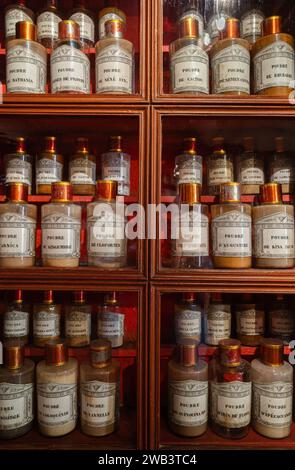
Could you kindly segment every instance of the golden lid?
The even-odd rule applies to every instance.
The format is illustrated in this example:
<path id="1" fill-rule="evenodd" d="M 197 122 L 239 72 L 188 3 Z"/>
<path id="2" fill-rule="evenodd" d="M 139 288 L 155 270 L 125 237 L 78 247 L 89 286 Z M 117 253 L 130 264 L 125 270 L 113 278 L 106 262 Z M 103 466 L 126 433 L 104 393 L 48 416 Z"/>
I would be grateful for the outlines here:
<path id="1" fill-rule="evenodd" d="M 196 18 L 195 18 L 191 16 L 187 16 L 185 17 L 180 19 L 179 26 L 179 33 L 180 37 L 185 37 L 198 38 L 199 36 L 199 24 Z"/>
<path id="2" fill-rule="evenodd" d="M 261 358 L 262 362 L 268 365 L 274 366 L 278 366 L 283 363 L 284 347 L 284 342 L 276 339 L 269 338 L 265 339 L 265 338 L 261 340 Z"/>
<path id="3" fill-rule="evenodd" d="M 273 16 L 266 18 L 262 24 L 262 32 L 264 36 L 280 33 L 281 32 L 282 22 L 282 17 L 280 16 Z"/>
<path id="4" fill-rule="evenodd" d="M 29 186 L 27 184 L 21 183 L 9 183 L 8 186 L 8 198 L 10 202 L 19 203 L 27 203 L 28 199 L 29 190 Z"/>
<path id="5" fill-rule="evenodd" d="M 196 340 L 187 338 L 183 338 L 178 341 L 177 348 L 179 360 L 182 365 L 186 367 L 194 366 L 195 365 L 197 361 L 198 343 Z"/>
<path id="6" fill-rule="evenodd" d="M 47 365 L 51 365 L 60 366 L 64 365 L 68 360 L 69 358 L 68 353 L 68 349 L 65 342 L 61 340 L 50 340 L 52 341 L 48 341 L 45 345 L 45 361 Z"/>
<path id="7" fill-rule="evenodd" d="M 97 180 L 96 191 L 96 199 L 100 200 L 111 201 L 115 201 L 115 200 L 117 196 L 118 189 L 118 185 L 117 181 L 105 180 L 99 180 L 98 182 Z"/>
<path id="8" fill-rule="evenodd" d="M 10 340 L 6 342 L 5 342 L 3 350 L 4 360 L 4 365 L 9 369 L 14 370 L 19 369 L 23 366 L 24 360 L 24 348 L 21 344 L 19 340 Z"/>
<path id="9" fill-rule="evenodd" d="M 180 203 L 185 204 L 193 205 L 194 204 L 200 203 L 201 189 L 201 185 L 196 183 L 183 183 L 179 185 L 179 199 Z"/>
<path id="10" fill-rule="evenodd" d="M 112 346 L 110 341 L 106 340 L 95 340 L 90 342 L 90 357 L 91 365 L 94 367 L 103 367 L 106 363 L 110 361 L 112 357 Z"/>
<path id="11" fill-rule="evenodd" d="M 55 182 L 51 184 L 51 202 L 66 203 L 71 202 L 73 198 L 73 188 L 71 184 L 71 183 L 62 181 L 64 182 Z"/>
<path id="12" fill-rule="evenodd" d="M 275 183 L 269 183 L 260 186 L 260 203 L 263 204 L 281 204 L 282 202 L 282 188 L 281 184 Z"/>
<path id="13" fill-rule="evenodd" d="M 241 187 L 240 183 L 232 182 L 228 182 L 230 183 L 224 183 L 220 185 L 220 203 L 239 203 L 241 199 Z"/>
<path id="14" fill-rule="evenodd" d="M 240 36 L 240 22 L 238 19 L 234 18 L 227 18 L 226 20 L 225 37 L 229 39 L 233 39 L 241 37 Z"/>
<path id="15" fill-rule="evenodd" d="M 123 38 L 126 24 L 125 23 L 122 19 L 111 19 L 105 22 L 105 32 L 107 37 L 122 38 Z"/>
<path id="16" fill-rule="evenodd" d="M 219 353 L 220 363 L 225 366 L 228 367 L 236 367 L 240 365 L 241 363 L 241 343 L 239 340 L 233 339 L 227 339 L 225 340 L 221 340 L 219 343 Z"/>
<path id="17" fill-rule="evenodd" d="M 37 32 L 36 25 L 28 21 L 21 21 L 16 23 L 16 39 L 23 39 L 29 41 L 37 41 Z"/>
<path id="18" fill-rule="evenodd" d="M 72 20 L 62 20 L 64 21 L 60 21 L 58 26 L 59 32 L 59 39 L 62 40 L 74 40 L 79 41 L 80 39 L 80 28 L 79 24 Z"/>

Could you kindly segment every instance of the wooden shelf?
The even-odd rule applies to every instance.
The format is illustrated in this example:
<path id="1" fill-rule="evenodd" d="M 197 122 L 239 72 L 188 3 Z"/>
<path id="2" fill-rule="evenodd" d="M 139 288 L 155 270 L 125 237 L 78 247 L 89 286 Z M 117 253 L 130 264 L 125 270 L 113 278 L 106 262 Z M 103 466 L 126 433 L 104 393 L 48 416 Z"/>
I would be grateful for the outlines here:
<path id="1" fill-rule="evenodd" d="M 135 343 L 128 343 L 119 348 L 112 348 L 112 358 L 133 358 L 137 357 L 137 351 Z M 89 358 L 89 350 L 88 346 L 83 348 L 69 348 L 69 356 L 82 360 Z M 25 356 L 33 358 L 36 357 L 40 358 L 44 356 L 44 348 L 39 348 L 32 346 L 27 346 L 25 349 Z"/>
<path id="2" fill-rule="evenodd" d="M 202 357 L 210 357 L 214 355 L 217 350 L 217 347 L 208 346 L 205 344 L 201 344 L 198 348 L 198 355 Z M 170 358 L 172 355 L 175 345 L 161 345 L 161 351 L 160 349 L 161 358 Z M 254 347 L 242 346 L 241 351 L 242 356 L 255 356 L 259 351 L 259 347 Z M 284 349 L 284 354 L 287 355 L 290 353 L 290 348 L 286 345 Z"/>

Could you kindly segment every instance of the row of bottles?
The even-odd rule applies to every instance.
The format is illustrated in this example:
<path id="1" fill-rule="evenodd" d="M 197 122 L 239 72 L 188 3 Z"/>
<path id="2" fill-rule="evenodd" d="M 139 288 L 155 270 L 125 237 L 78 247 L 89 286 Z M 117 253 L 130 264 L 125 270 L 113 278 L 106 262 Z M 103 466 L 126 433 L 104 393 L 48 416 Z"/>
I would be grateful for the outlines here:
<path id="1" fill-rule="evenodd" d="M 89 151 L 89 142 L 87 138 L 81 137 L 77 139 L 76 151 L 70 160 L 68 167 L 68 175 L 69 181 L 72 185 L 74 195 L 88 195 L 93 196 L 95 193 L 95 188 L 97 179 L 107 180 L 117 181 L 118 185 L 118 195 L 126 196 L 130 195 L 131 158 L 122 148 L 122 136 L 112 136 L 110 139 L 109 151 L 101 155 L 99 159 L 100 160 L 99 171 L 96 161 L 96 157 Z M 35 182 L 36 194 L 51 194 L 51 184 L 63 181 L 66 170 L 64 158 L 57 150 L 56 137 L 46 137 L 43 151 L 36 157 L 35 166 Z M 29 192 L 33 193 L 34 182 L 33 178 L 34 170 L 34 158 L 27 152 L 24 138 L 21 137 L 17 139 L 17 146 L 15 151 L 3 156 L 4 170 L 4 180 L 6 185 L 13 183 L 23 183 L 29 185 Z"/>
<path id="2" fill-rule="evenodd" d="M 197 343 L 190 339 L 184 339 L 179 344 L 172 359 L 168 365 L 168 412 L 169 426 L 174 433 L 186 437 L 199 437 L 206 431 L 208 420 L 214 432 L 227 439 L 241 439 L 248 434 L 251 422 L 254 429 L 260 434 L 268 438 L 279 439 L 287 437 L 291 433 L 292 419 L 293 391 L 293 367 L 284 360 L 283 342 L 275 339 L 264 339 L 261 343 L 260 357 L 249 363 L 241 357 L 241 349 L 239 340 L 220 340 L 218 352 L 209 364 L 197 356 Z"/>
<path id="3" fill-rule="evenodd" d="M 22 291 L 19 290 L 15 292 L 13 301 L 4 306 L 2 314 L 2 338 L 4 342 L 8 340 L 17 340 L 24 345 L 29 344 L 32 337 L 32 343 L 37 347 L 43 347 L 50 340 L 60 339 L 61 335 L 65 339 L 67 346 L 73 348 L 88 347 L 92 337 L 108 340 L 113 348 L 122 347 L 124 340 L 124 323 L 125 315 L 115 292 L 110 293 L 105 295 L 104 303 L 95 307 L 87 303 L 85 292 L 81 291 L 74 292 L 72 304 L 62 305 L 55 303 L 53 291 L 44 292 L 43 302 L 34 304 L 32 309 L 25 300 Z M 93 322 L 92 312 L 94 312 L 97 321 Z"/>
<path id="4" fill-rule="evenodd" d="M 4 347 L 4 365 L 0 367 L 0 439 L 10 439 L 20 437 L 32 429 L 35 415 L 37 419 L 39 430 L 43 435 L 50 437 L 56 437 L 68 434 L 76 428 L 79 411 L 82 433 L 93 436 L 104 436 L 116 431 L 119 425 L 120 385 L 120 366 L 112 361 L 112 351 L 110 342 L 102 340 L 96 340 L 91 343 L 90 350 L 90 360 L 80 365 L 80 372 L 76 358 L 68 358 L 68 349 L 63 341 L 50 341 L 46 344 L 45 353 L 45 359 L 38 363 L 35 371 L 35 363 L 29 359 L 24 359 L 24 350 L 16 341 L 9 341 Z M 78 411 L 78 395 L 80 399 L 80 408 Z"/>

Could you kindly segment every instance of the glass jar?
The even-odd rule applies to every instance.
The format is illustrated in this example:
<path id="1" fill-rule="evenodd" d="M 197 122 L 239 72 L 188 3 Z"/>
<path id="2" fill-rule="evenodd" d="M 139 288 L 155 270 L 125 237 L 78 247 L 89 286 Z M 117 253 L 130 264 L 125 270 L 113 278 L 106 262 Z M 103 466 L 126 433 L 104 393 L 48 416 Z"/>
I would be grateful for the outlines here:
<path id="1" fill-rule="evenodd" d="M 124 341 L 124 324 L 125 316 L 121 306 L 118 301 L 116 291 L 111 293 L 107 293 L 105 297 L 104 304 L 99 307 L 97 317 L 97 335 L 99 339 L 103 339 L 109 341 L 111 344 L 112 348 L 116 348 L 122 346 Z"/>
<path id="2" fill-rule="evenodd" d="M 213 293 L 211 297 L 211 301 L 209 306 L 205 314 L 204 322 L 205 338 L 205 344 L 213 346 L 217 346 L 221 340 L 229 339 L 231 336 L 231 305 L 225 302 L 223 298 L 222 294 L 217 293 Z"/>
<path id="3" fill-rule="evenodd" d="M 242 345 L 249 346 L 259 346 L 265 332 L 265 314 L 263 306 L 253 300 L 252 294 L 243 294 L 241 304 L 240 302 L 235 306 L 236 322 L 236 330 L 238 339 L 241 341 Z"/>
<path id="4" fill-rule="evenodd" d="M 22 136 L 16 139 L 16 149 L 14 153 L 4 155 L 5 179 L 6 186 L 12 183 L 22 183 L 28 185 L 29 189 L 29 195 L 32 191 L 33 157 L 27 153 L 26 149 L 25 140 Z"/>
<path id="5" fill-rule="evenodd" d="M 35 17 L 34 13 L 31 9 L 26 6 L 26 0 L 17 0 L 5 7 L 5 33 L 6 43 L 16 37 L 16 25 L 18 22 L 25 21 L 34 24 Z"/>
<path id="6" fill-rule="evenodd" d="M 74 300 L 73 304 L 65 306 L 65 332 L 66 342 L 68 347 L 85 347 L 90 344 L 91 334 L 91 315 L 92 309 L 91 305 L 87 304 L 84 291 L 75 291 L 74 294 Z"/>
<path id="7" fill-rule="evenodd" d="M 23 293 L 20 289 L 14 292 L 14 298 L 12 302 L 8 305 L 5 311 L 3 319 L 3 340 L 18 340 L 21 345 L 26 345 L 29 341 L 29 335 L 30 315 L 29 306 L 24 302 L 23 297 Z"/>
<path id="8" fill-rule="evenodd" d="M 87 138 L 77 138 L 77 148 L 75 153 L 71 159 L 69 170 L 70 181 L 72 185 L 73 189 L 73 194 L 78 195 L 85 195 L 92 196 L 95 194 L 96 176 L 96 160 L 95 156 L 89 153 L 89 142 Z"/>
<path id="9" fill-rule="evenodd" d="M 101 165 L 102 179 L 105 180 L 117 181 L 118 185 L 118 196 L 129 196 L 130 194 L 131 161 L 131 156 L 122 150 L 122 136 L 112 136 L 110 139 L 110 150 L 107 152 L 101 155 Z"/>
<path id="10" fill-rule="evenodd" d="M 44 301 L 40 304 L 35 304 L 33 310 L 33 339 L 35 347 L 44 347 L 47 342 L 51 340 L 56 340 L 60 338 L 61 330 L 61 305 L 54 304 L 53 297 L 53 291 L 44 291 Z"/>
<path id="11" fill-rule="evenodd" d="M 62 155 L 57 152 L 56 143 L 56 137 L 45 137 L 45 147 L 41 154 L 37 156 L 36 165 L 36 190 L 37 194 L 46 194 L 51 195 L 51 184 L 62 181 L 63 176 L 64 160 Z"/>
<path id="12" fill-rule="evenodd" d="M 197 142 L 196 138 L 191 137 L 184 139 L 184 149 L 183 153 L 177 156 L 175 160 L 175 165 L 174 176 L 176 179 L 178 185 L 186 183 L 194 183 L 202 185 L 203 161 L 203 157 L 197 153 Z"/>
<path id="13" fill-rule="evenodd" d="M 179 341 L 185 338 L 193 339 L 199 343 L 201 342 L 202 330 L 202 314 L 200 302 L 198 300 L 198 295 L 193 292 L 184 292 L 181 301 L 178 301 L 175 306 L 175 332 L 176 342 L 179 343 Z"/>
<path id="14" fill-rule="evenodd" d="M 278 294 L 273 300 L 269 308 L 269 335 L 273 338 L 281 340 L 287 345 L 294 339 L 295 327 L 295 317 L 294 317 L 292 304 L 288 301 L 284 295 Z"/>
<path id="15" fill-rule="evenodd" d="M 83 49 L 86 50 L 94 46 L 95 40 L 95 25 L 94 16 L 85 6 L 83 0 L 77 0 L 73 9 L 70 15 L 69 20 L 76 22 L 79 26 L 80 30 L 80 39 Z"/>
<path id="16" fill-rule="evenodd" d="M 264 163 L 262 157 L 255 151 L 254 146 L 254 141 L 253 137 L 246 137 L 243 139 L 244 145 L 244 152 L 237 156 L 237 180 L 241 185 L 241 190 L 242 194 L 259 194 L 260 189 L 260 185 L 265 184 Z"/>
<path id="17" fill-rule="evenodd" d="M 220 184 L 226 183 L 234 181 L 234 169 L 232 156 L 227 152 L 224 146 L 224 137 L 217 137 L 213 139 L 213 151 L 208 159 L 207 166 L 207 181 L 208 193 L 211 195 L 219 195 L 220 191 Z"/>
<path id="18" fill-rule="evenodd" d="M 42 44 L 45 48 L 53 48 L 55 42 L 58 38 L 58 25 L 61 20 L 62 22 L 62 15 L 58 9 L 58 0 L 47 0 L 45 5 L 39 12 L 37 18 L 37 34 L 38 42 Z"/>
<path id="19" fill-rule="evenodd" d="M 269 163 L 269 182 L 281 184 L 283 194 L 293 194 L 295 191 L 295 164 L 293 159 L 293 155 L 287 152 L 285 148 L 285 139 L 282 137 L 276 137 L 275 141 L 276 147 L 275 153 L 270 156 Z"/>

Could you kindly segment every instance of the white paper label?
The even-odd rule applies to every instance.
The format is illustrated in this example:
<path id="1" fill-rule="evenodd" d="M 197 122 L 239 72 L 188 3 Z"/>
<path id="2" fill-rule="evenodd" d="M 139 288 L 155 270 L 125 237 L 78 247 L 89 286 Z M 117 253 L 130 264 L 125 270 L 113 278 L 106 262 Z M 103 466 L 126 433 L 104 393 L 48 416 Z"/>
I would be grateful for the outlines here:
<path id="1" fill-rule="evenodd" d="M 42 256 L 49 258 L 80 258 L 80 240 L 81 220 L 66 216 L 60 213 L 54 213 L 47 216 L 42 219 Z"/>
<path id="2" fill-rule="evenodd" d="M 80 35 L 81 39 L 85 39 L 94 43 L 95 37 L 95 26 L 93 20 L 89 16 L 84 13 L 80 12 L 78 12 L 71 15 L 70 20 L 72 20 L 79 24 L 80 28 Z"/>
<path id="3" fill-rule="evenodd" d="M 293 335 L 295 327 L 295 319 L 292 311 L 288 310 L 281 309 L 277 310 L 270 310 L 270 326 L 271 334 L 279 336 L 285 336 L 290 337 Z"/>
<path id="4" fill-rule="evenodd" d="M 75 185 L 92 184 L 96 184 L 96 164 L 88 160 L 82 159 L 76 159 L 71 162 L 70 167 L 70 182 Z"/>
<path id="5" fill-rule="evenodd" d="M 178 50 L 171 59 L 172 92 L 175 93 L 180 93 L 191 92 L 209 94 L 209 59 L 207 53 L 198 46 L 196 45 L 188 45 Z"/>
<path id="6" fill-rule="evenodd" d="M 236 311 L 237 321 L 237 333 L 240 335 L 249 335 L 253 336 L 258 335 L 264 335 L 264 312 L 257 310 L 254 307 L 247 310 L 240 311 L 238 310 Z"/>
<path id="7" fill-rule="evenodd" d="M 229 211 L 213 220 L 212 222 L 213 256 L 238 257 L 252 257 L 252 223 L 251 216 L 235 211 Z"/>
<path id="8" fill-rule="evenodd" d="M 254 256 L 258 258 L 279 259 L 284 258 L 282 259 L 294 258 L 295 255 L 294 250 L 294 217 L 285 213 L 278 212 L 261 218 L 257 220 L 254 225 Z"/>
<path id="9" fill-rule="evenodd" d="M 190 158 L 185 161 L 182 161 L 178 166 L 178 184 L 189 183 L 195 183 L 203 185 L 202 184 L 202 162 L 201 160 L 199 161 L 195 159 Z"/>
<path id="10" fill-rule="evenodd" d="M 24 257 L 31 257 L 35 256 L 35 242 L 36 222 L 32 219 L 28 217 L 23 217 L 15 213 L 5 213 L 0 216 L 0 257 L 11 257 L 15 258 Z"/>
<path id="11" fill-rule="evenodd" d="M 169 417 L 170 421 L 177 425 L 186 427 L 199 426 L 206 424 L 208 419 L 208 382 L 202 381 L 187 380 L 185 381 L 173 381 L 169 382 Z"/>
<path id="12" fill-rule="evenodd" d="M 47 337 L 56 337 L 60 336 L 60 315 L 56 313 L 44 311 L 44 312 L 40 311 L 35 313 L 33 317 L 33 332 L 34 336 L 38 338 Z"/>
<path id="13" fill-rule="evenodd" d="M 91 332 L 91 314 L 81 311 L 76 310 L 69 313 L 67 313 L 65 323 L 65 329 L 66 337 L 68 338 L 84 336 L 90 336 Z"/>
<path id="14" fill-rule="evenodd" d="M 234 174 L 233 173 L 233 165 L 230 161 L 226 161 L 222 158 L 223 159 L 214 159 L 211 163 L 209 167 L 208 176 L 208 186 L 214 186 L 233 181 Z"/>
<path id="15" fill-rule="evenodd" d="M 27 425 L 33 420 L 33 393 L 34 385 L 30 383 L 28 384 L 13 384 L 3 382 L 5 383 L 0 383 L 0 431 L 14 430 Z"/>
<path id="16" fill-rule="evenodd" d="M 52 12 L 47 11 L 42 13 L 38 16 L 37 23 L 37 34 L 39 42 L 42 39 L 47 38 L 54 39 L 58 39 L 58 26 L 60 21 L 62 21 L 62 20 L 59 16 Z"/>
<path id="17" fill-rule="evenodd" d="M 103 39 L 106 37 L 105 24 L 107 21 L 112 20 L 121 20 L 122 22 L 122 17 L 115 13 L 109 12 L 101 17 L 99 21 L 99 39 Z"/>
<path id="18" fill-rule="evenodd" d="M 22 21 L 26 21 L 32 23 L 34 23 L 33 22 L 32 18 L 19 8 L 15 8 L 17 9 L 11 9 L 6 13 L 5 18 L 5 30 L 6 38 L 17 35 L 16 34 L 16 23 Z"/>
<path id="19" fill-rule="evenodd" d="M 176 313 L 175 318 L 175 333 L 177 338 L 199 336 L 200 338 L 201 332 L 201 311 L 198 311 L 185 309 Z"/>
<path id="20" fill-rule="evenodd" d="M 130 159 L 129 155 L 117 152 L 108 152 L 110 153 L 103 154 L 101 158 L 102 174 L 102 180 L 112 180 L 118 182 L 118 195 L 128 196 L 130 193 Z"/>
<path id="21" fill-rule="evenodd" d="M 230 92 L 241 92 L 250 94 L 250 54 L 248 50 L 239 45 L 231 45 L 213 56 L 212 61 L 213 88 L 212 93 L 215 94 Z"/>
<path id="22" fill-rule="evenodd" d="M 273 87 L 288 87 L 293 88 L 292 83 L 295 79 L 295 66 L 294 57 L 295 57 L 293 48 L 287 43 L 283 41 L 276 41 L 276 42 L 264 48 L 254 56 L 254 83 L 255 93 Z"/>
<path id="23" fill-rule="evenodd" d="M 5 312 L 4 318 L 3 333 L 5 337 L 21 337 L 29 335 L 29 313 L 27 312 L 15 310 Z"/>
<path id="24" fill-rule="evenodd" d="M 31 190 L 32 180 L 32 164 L 19 158 L 12 158 L 7 162 L 6 169 L 5 182 L 8 186 L 9 183 L 20 183 L 27 184 Z"/>
<path id="25" fill-rule="evenodd" d="M 115 383 L 106 383 L 98 381 L 93 381 L 89 382 L 81 383 L 81 418 L 88 426 L 97 427 L 103 427 L 112 425 L 116 422 L 117 418 L 116 402 L 118 402 L 119 386 Z"/>
<path id="26" fill-rule="evenodd" d="M 220 340 L 229 339 L 231 335 L 231 313 L 229 305 L 215 305 L 211 304 L 208 311 L 205 317 L 205 340 L 207 344 L 214 345 L 218 345 Z"/>
<path id="27" fill-rule="evenodd" d="M 294 163 L 291 159 L 285 158 L 280 158 L 270 166 L 270 181 L 275 183 L 284 184 L 291 184 L 295 182 L 295 170 Z"/>
<path id="28" fill-rule="evenodd" d="M 32 51 L 29 49 L 25 48 L 21 45 L 16 45 L 12 46 L 9 46 L 7 50 L 6 71 L 6 79 L 7 93 L 21 93 L 44 94 L 46 90 L 47 68 L 47 62 L 46 58 L 39 54 L 36 50 Z"/>
<path id="29" fill-rule="evenodd" d="M 251 416 L 251 382 L 246 382 L 232 381 L 234 382 L 220 383 L 211 382 L 210 386 L 211 400 L 211 417 L 213 421 L 222 426 L 229 428 L 239 428 L 247 426 L 250 422 Z"/>
<path id="30" fill-rule="evenodd" d="M 264 15 L 257 10 L 253 10 L 243 16 L 241 20 L 241 37 L 244 39 L 250 40 L 250 42 L 254 42 L 261 37 L 261 31 L 262 23 L 264 20 Z"/>
<path id="31" fill-rule="evenodd" d="M 41 383 L 37 385 L 38 423 L 44 426 L 53 427 L 62 426 L 76 420 L 77 416 L 77 385 L 75 384 Z"/>
<path id="32" fill-rule="evenodd" d="M 97 323 L 97 334 L 99 338 L 103 338 L 107 339 L 110 338 L 115 339 L 124 336 L 124 314 L 121 314 L 109 312 L 107 313 L 102 313 L 98 314 Z"/>
<path id="33" fill-rule="evenodd" d="M 281 382 L 265 383 L 259 383 L 253 382 L 253 408 L 254 420 L 267 427 L 274 429 L 279 429 L 292 425 L 292 407 L 293 385 L 292 383 Z"/>
<path id="34" fill-rule="evenodd" d="M 193 257 L 204 256 L 209 256 L 209 224 L 208 217 L 198 211 L 193 210 L 188 214 L 181 216 L 180 220 L 179 237 L 176 241 L 176 245 L 175 256 L 189 256 Z"/>
<path id="35" fill-rule="evenodd" d="M 132 94 L 133 90 L 133 61 L 132 54 L 125 50 L 115 45 L 111 45 L 104 48 L 96 55 L 96 93 L 121 93 Z"/>
<path id="36" fill-rule="evenodd" d="M 248 159 L 244 159 L 241 164 L 240 175 L 239 182 L 242 184 L 257 185 L 261 185 L 265 183 L 264 171 L 262 167 L 254 166 L 253 160 L 254 159 L 250 158 Z"/>
<path id="37" fill-rule="evenodd" d="M 63 166 L 60 162 L 45 158 L 37 160 L 36 166 L 36 184 L 38 185 L 49 184 L 62 181 Z"/>
<path id="38" fill-rule="evenodd" d="M 67 45 L 63 45 L 55 49 L 51 57 L 51 79 L 52 93 L 59 93 L 68 91 L 77 93 L 90 94 L 90 61 L 86 54 L 75 48 Z"/>

